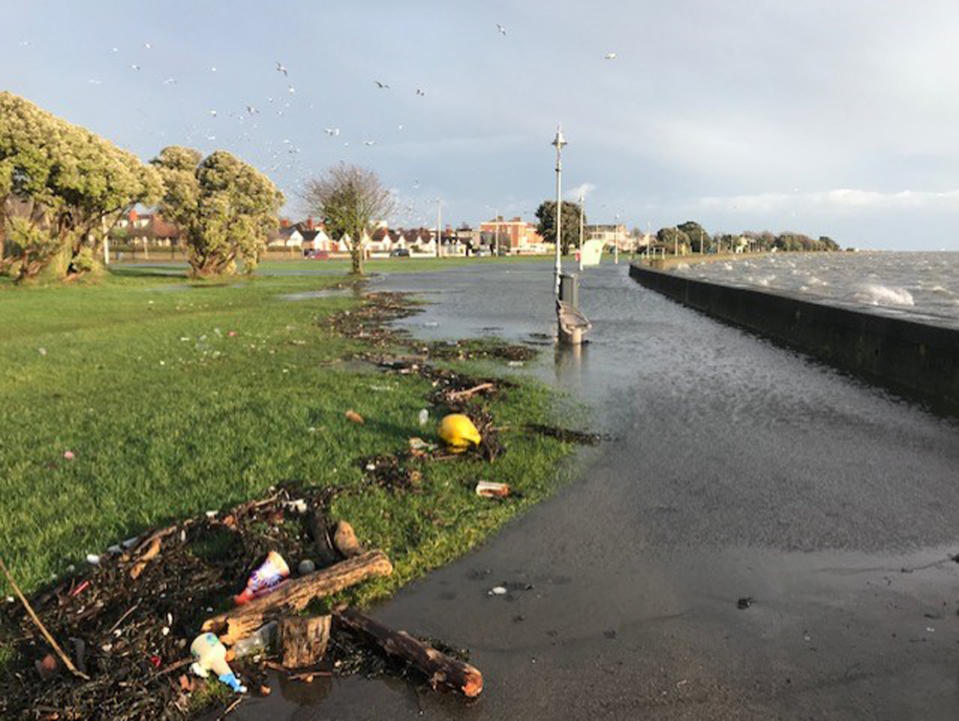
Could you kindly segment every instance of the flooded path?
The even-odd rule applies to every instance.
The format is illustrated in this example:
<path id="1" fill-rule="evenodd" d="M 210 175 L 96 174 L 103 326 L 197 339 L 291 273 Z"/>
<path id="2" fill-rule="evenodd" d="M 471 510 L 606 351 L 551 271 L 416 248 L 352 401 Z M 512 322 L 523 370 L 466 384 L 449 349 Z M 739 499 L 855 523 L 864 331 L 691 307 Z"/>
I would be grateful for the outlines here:
<path id="1" fill-rule="evenodd" d="M 372 613 L 390 625 L 467 647 L 486 678 L 486 691 L 476 703 L 416 690 L 399 681 L 323 680 L 310 686 L 275 683 L 273 696 L 244 703 L 231 719 L 595 719 L 646 718 L 669 719 L 955 719 L 958 708 L 959 564 L 946 559 L 959 550 L 959 426 L 761 339 L 702 317 L 633 283 L 624 264 L 589 270 L 580 289 L 581 305 L 594 324 L 590 344 L 577 353 L 547 347 L 531 370 L 591 409 L 594 429 L 610 433 L 615 439 L 582 454 L 572 483 L 471 554 L 409 586 Z M 424 314 L 403 321 L 417 333 L 432 338 L 489 335 L 540 342 L 555 333 L 548 263 L 392 276 L 375 284 L 376 290 L 414 290 L 432 302 Z M 519 590 L 494 598 L 487 590 L 504 582 Z"/>

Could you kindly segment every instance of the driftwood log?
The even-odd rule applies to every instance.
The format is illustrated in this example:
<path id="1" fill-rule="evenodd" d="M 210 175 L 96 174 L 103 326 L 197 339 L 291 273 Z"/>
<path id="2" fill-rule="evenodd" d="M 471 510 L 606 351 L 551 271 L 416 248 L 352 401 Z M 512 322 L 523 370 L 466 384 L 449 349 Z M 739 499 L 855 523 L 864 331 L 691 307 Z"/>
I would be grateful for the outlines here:
<path id="1" fill-rule="evenodd" d="M 426 675 L 434 689 L 441 684 L 463 693 L 466 697 L 474 698 L 483 691 L 483 678 L 481 672 L 471 665 L 450 657 L 414 638 L 404 631 L 395 631 L 355 610 L 349 608 L 335 614 L 338 622 L 350 629 L 361 633 L 381 647 L 387 653 L 410 663 Z"/>
<path id="2" fill-rule="evenodd" d="M 325 653 L 329 640 L 331 615 L 310 617 L 293 616 L 280 619 L 278 626 L 283 668 L 298 669 L 314 665 L 320 661 Z"/>
<path id="3" fill-rule="evenodd" d="M 326 517 L 322 510 L 314 509 L 309 518 L 309 529 L 315 545 L 316 558 L 318 567 L 326 567 L 342 559 L 333 546 L 331 539 L 330 527 Z"/>
<path id="4" fill-rule="evenodd" d="M 267 617 L 282 610 L 300 611 L 314 598 L 328 596 L 371 577 L 391 575 L 393 568 L 387 556 L 381 550 L 374 550 L 293 580 L 288 581 L 269 594 L 206 620 L 201 630 L 217 633 L 223 643 L 229 645 L 249 635 L 266 621 Z"/>

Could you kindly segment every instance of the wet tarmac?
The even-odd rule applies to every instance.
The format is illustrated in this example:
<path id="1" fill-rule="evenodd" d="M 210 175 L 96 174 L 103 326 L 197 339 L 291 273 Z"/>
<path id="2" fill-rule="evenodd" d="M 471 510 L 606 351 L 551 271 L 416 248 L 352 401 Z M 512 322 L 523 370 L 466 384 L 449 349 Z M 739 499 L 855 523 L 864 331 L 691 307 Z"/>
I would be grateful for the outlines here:
<path id="1" fill-rule="evenodd" d="M 595 326 L 581 352 L 543 346 L 543 358 L 525 367 L 570 395 L 566 408 L 583 401 L 592 413 L 592 428 L 615 438 L 579 456 L 569 484 L 472 554 L 408 586 L 372 614 L 391 625 L 467 648 L 486 679 L 485 693 L 474 703 L 417 689 L 397 680 L 325 679 L 309 685 L 276 682 L 271 697 L 246 701 L 230 717 L 238 719 L 817 719 L 955 719 L 959 713 L 959 565 L 948 558 L 959 550 L 959 426 L 762 339 L 712 321 L 634 284 L 624 264 L 588 270 L 580 290 L 581 306 Z M 546 263 L 387 277 L 377 290 L 415 290 L 432 303 L 425 313 L 402 321 L 421 337 L 436 338 L 490 335 L 542 344 L 554 335 L 550 268 Z M 506 583 L 509 594 L 491 597 L 488 589 Z"/>

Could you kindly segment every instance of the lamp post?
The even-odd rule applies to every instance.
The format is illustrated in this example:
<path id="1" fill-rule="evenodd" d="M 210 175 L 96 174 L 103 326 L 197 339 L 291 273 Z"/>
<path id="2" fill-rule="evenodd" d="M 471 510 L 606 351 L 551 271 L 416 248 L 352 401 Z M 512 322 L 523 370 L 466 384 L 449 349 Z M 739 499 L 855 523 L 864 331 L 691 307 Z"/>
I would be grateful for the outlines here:
<path id="1" fill-rule="evenodd" d="M 567 143 L 562 133 L 560 125 L 558 126 L 554 140 L 551 144 L 556 147 L 556 196 L 555 245 L 554 289 L 557 299 L 560 293 L 560 276 L 562 272 L 561 261 L 561 242 L 562 220 L 561 214 L 562 210 L 561 191 L 561 155 L 562 149 Z"/>
<path id="2" fill-rule="evenodd" d="M 585 196 L 582 192 L 579 197 L 580 207 L 579 240 L 579 271 L 583 272 L 584 235 L 584 222 L 585 200 Z"/>

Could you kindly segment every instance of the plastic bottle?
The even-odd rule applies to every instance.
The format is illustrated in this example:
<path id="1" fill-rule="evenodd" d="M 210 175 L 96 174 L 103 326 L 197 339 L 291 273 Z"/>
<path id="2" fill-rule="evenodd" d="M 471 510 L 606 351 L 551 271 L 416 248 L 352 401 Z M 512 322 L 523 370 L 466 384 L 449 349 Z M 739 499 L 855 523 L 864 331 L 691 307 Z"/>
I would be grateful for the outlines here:
<path id="1" fill-rule="evenodd" d="M 277 626 L 276 622 L 270 622 L 261 627 L 251 635 L 238 641 L 233 648 L 236 658 L 254 655 L 267 651 L 273 644 L 276 638 Z"/>
<path id="2" fill-rule="evenodd" d="M 429 414 L 428 410 L 424 408 L 419 411 L 418 417 L 418 421 L 420 426 L 425 426 L 429 419 Z"/>

